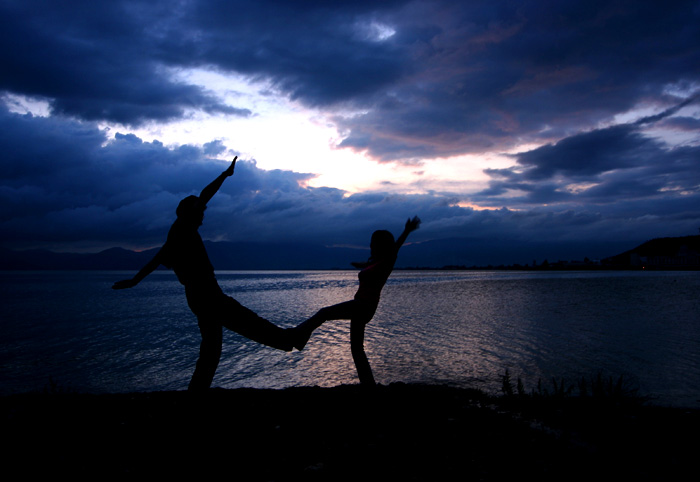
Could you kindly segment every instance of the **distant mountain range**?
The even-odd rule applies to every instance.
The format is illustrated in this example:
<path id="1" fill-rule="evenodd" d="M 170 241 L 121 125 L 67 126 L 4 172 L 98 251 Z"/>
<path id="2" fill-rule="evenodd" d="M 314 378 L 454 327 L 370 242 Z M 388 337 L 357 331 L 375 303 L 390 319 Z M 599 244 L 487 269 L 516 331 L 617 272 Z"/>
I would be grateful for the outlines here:
<path id="1" fill-rule="evenodd" d="M 218 269 L 226 270 L 309 269 L 330 269 L 349 266 L 350 261 L 360 261 L 368 257 L 369 250 L 345 248 L 331 248 L 320 246 L 297 244 L 268 245 L 247 243 L 211 242 L 205 241 L 206 248 L 213 265 Z M 31 250 L 21 251 L 0 249 L 0 270 L 138 270 L 157 253 L 158 248 L 142 251 L 134 251 L 121 248 L 112 248 L 96 253 L 59 253 L 46 250 Z"/>
<path id="2" fill-rule="evenodd" d="M 699 269 L 700 236 L 681 237 L 652 239 L 628 251 L 619 243 L 580 243 L 574 244 L 516 243 L 506 240 L 449 239 L 409 244 L 402 248 L 397 266 L 423 268 L 464 267 L 469 268 L 542 266 L 545 259 L 550 266 L 582 267 L 583 261 L 557 261 L 587 258 L 585 266 L 597 265 L 604 268 L 639 269 L 646 267 L 653 269 Z M 256 270 L 341 269 L 351 268 L 350 262 L 365 260 L 369 255 L 369 249 L 323 246 L 308 244 L 281 243 L 275 244 L 216 242 L 204 241 L 211 260 L 217 270 Z M 13 250 L 0 248 L 0 270 L 139 270 L 158 250 L 134 251 L 118 248 L 112 248 L 96 253 L 59 253 L 46 250 Z M 611 251 L 621 254 L 608 256 Z"/>

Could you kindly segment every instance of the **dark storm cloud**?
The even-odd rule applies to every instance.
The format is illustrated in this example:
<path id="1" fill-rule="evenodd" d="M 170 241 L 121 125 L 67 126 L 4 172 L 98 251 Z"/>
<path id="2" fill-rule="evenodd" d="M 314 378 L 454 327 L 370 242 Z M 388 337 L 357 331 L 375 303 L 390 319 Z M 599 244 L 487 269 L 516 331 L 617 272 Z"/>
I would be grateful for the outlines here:
<path id="1" fill-rule="evenodd" d="M 547 144 L 536 149 L 514 155 L 517 164 L 514 168 L 485 170 L 493 179 L 489 188 L 481 193 L 480 198 L 496 204 L 511 193 L 520 191 L 523 195 L 510 197 L 510 205 L 537 205 L 557 203 L 588 204 L 612 204 L 622 201 L 639 199 L 655 203 L 659 198 L 696 199 L 700 197 L 700 147 L 696 145 L 672 145 L 645 135 L 643 129 L 663 120 L 698 99 L 692 98 L 657 115 L 645 117 L 633 123 L 598 129 L 565 138 L 554 144 Z"/>
<path id="2" fill-rule="evenodd" d="M 343 122 L 349 133 L 342 145 L 365 150 L 380 159 L 399 160 L 509 147 L 524 140 L 555 139 L 595 126 L 597 122 L 629 109 L 641 102 L 656 102 L 662 106 L 677 101 L 662 94 L 668 84 L 686 81 L 696 82 L 700 71 L 700 50 L 696 48 L 700 33 L 700 9 L 697 2 L 674 2 L 661 6 L 656 2 L 508 2 L 449 2 L 437 7 L 424 5 L 423 15 L 406 16 L 398 23 L 396 44 L 411 52 L 416 68 L 386 90 L 377 93 L 376 102 L 367 114 Z"/>
<path id="3" fill-rule="evenodd" d="M 530 181 L 549 179 L 558 174 L 574 179 L 589 180 L 602 173 L 616 169 L 629 168 L 648 160 L 650 151 L 656 153 L 661 150 L 660 143 L 644 137 L 629 126 L 616 126 L 562 139 L 554 145 L 546 145 L 537 149 L 517 155 L 517 161 L 525 170 L 522 177 Z"/>
<path id="4" fill-rule="evenodd" d="M 233 71 L 272 81 L 273 85 L 288 95 L 309 105 L 322 106 L 369 95 L 399 78 L 405 67 L 406 56 L 391 44 L 373 41 L 371 20 L 383 18 L 389 11 L 406 2 L 396 1 L 346 1 L 328 2 L 306 1 L 238 1 L 215 0 L 190 3 L 182 25 L 186 33 L 184 40 L 177 31 L 163 43 L 169 51 L 175 52 L 184 44 L 186 49 L 194 54 L 187 58 L 176 58 L 174 62 L 195 65 L 209 64 L 221 69 Z"/>
<path id="5" fill-rule="evenodd" d="M 671 119 L 666 119 L 663 123 L 663 125 L 667 126 L 677 131 L 682 132 L 689 132 L 696 133 L 700 131 L 700 119 L 693 118 L 689 117 L 676 117 Z"/>
<path id="6" fill-rule="evenodd" d="M 331 9 L 323 2 L 230 1 L 134 2 L 127 1 L 99 2 L 87 0 L 69 2 L 3 1 L 0 12 L 0 61 L 4 66 L 0 81 L 0 90 L 47 99 L 54 112 L 95 120 L 101 119 L 128 124 L 138 124 L 149 120 L 166 121 L 183 117 L 188 109 L 197 109 L 212 113 L 251 115 L 250 111 L 226 105 L 200 87 L 173 80 L 167 68 L 210 67 L 266 79 L 291 97 L 315 105 L 347 100 L 371 92 L 395 79 L 401 70 L 399 60 L 391 49 L 371 43 L 355 23 L 364 14 L 390 7 L 394 2 L 333 2 Z"/>
<path id="7" fill-rule="evenodd" d="M 206 112 L 248 116 L 252 112 L 225 105 L 199 87 L 173 81 L 164 68 L 169 65 L 159 58 L 159 35 L 167 26 L 174 13 L 170 3 L 142 2 L 95 2 L 91 0 L 60 2 L 31 0 L 27 1 L 3 1 L 0 8 L 0 62 L 4 66 L 0 75 L 0 90 L 49 100 L 53 113 L 94 120 L 107 120 L 127 124 L 138 124 L 149 120 L 166 121 L 183 117 L 188 109 L 198 109 Z"/>
<path id="8" fill-rule="evenodd" d="M 697 124 L 694 120 L 682 117 L 671 117 L 683 108 L 697 101 L 697 97 L 691 97 L 659 114 L 642 118 L 632 123 L 597 129 L 563 138 L 557 142 L 514 155 L 517 164 L 513 168 L 484 170 L 492 178 L 489 187 L 471 198 L 476 204 L 496 206 L 509 205 L 520 218 L 511 229 L 524 230 L 535 235 L 564 239 L 623 239 L 633 232 L 650 238 L 695 233 L 700 221 L 700 147 L 696 144 L 671 144 L 650 136 L 648 130 L 660 126 L 688 132 Z"/>
<path id="9" fill-rule="evenodd" d="M 365 114 L 335 119 L 346 136 L 341 146 L 369 152 L 375 159 L 408 161 L 506 147 L 528 138 L 558 139 L 646 101 L 668 104 L 662 93 L 669 84 L 692 86 L 700 73 L 700 9 L 696 1 L 675 1 L 661 6 L 655 1 L 510 2 L 400 1 L 240 1 L 206 0 L 173 2 L 87 1 L 66 2 L 6 1 L 2 5 L 2 90 L 49 99 L 56 113 L 135 124 L 150 120 L 167 120 L 182 117 L 189 108 L 215 113 L 250 115 L 249 111 L 224 104 L 200 87 L 173 80 L 169 69 L 200 67 L 238 73 L 266 81 L 285 94 L 304 103 L 325 108 L 349 108 Z"/>

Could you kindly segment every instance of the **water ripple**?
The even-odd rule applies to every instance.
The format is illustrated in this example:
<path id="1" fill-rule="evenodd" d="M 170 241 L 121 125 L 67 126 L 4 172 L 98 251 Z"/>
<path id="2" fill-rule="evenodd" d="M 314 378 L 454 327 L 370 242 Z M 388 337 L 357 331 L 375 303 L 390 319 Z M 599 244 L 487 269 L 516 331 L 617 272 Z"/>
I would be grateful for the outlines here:
<path id="1" fill-rule="evenodd" d="M 602 370 L 615 376 L 624 375 L 637 380 L 641 389 L 667 403 L 698 404 L 700 388 L 688 381 L 700 379 L 700 273 L 587 272 L 569 273 L 396 271 L 390 278 L 375 318 L 367 327 L 365 346 L 379 383 L 406 382 L 445 383 L 497 391 L 505 368 L 533 389 L 540 379 L 589 377 Z M 122 274 L 103 272 L 0 272 L 2 344 L 0 363 L 3 394 L 41 389 L 51 382 L 68 389 L 92 392 L 185 389 L 198 354 L 199 336 L 195 318 L 187 308 L 182 287 L 170 272 L 156 272 L 133 290 L 114 292 L 109 287 Z M 290 386 L 329 386 L 357 382 L 349 345 L 349 321 L 337 320 L 321 326 L 303 352 L 286 353 L 264 347 L 227 331 L 215 384 L 224 387 L 284 388 Z M 351 299 L 357 286 L 356 272 L 217 272 L 222 288 L 245 305 L 281 326 L 294 326 L 324 306 Z"/>

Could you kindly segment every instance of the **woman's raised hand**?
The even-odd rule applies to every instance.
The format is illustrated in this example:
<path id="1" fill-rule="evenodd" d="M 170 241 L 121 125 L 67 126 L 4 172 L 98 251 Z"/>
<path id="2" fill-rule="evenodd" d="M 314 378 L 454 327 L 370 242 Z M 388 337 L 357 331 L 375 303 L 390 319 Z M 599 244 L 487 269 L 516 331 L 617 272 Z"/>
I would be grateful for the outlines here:
<path id="1" fill-rule="evenodd" d="M 420 226 L 421 222 L 422 221 L 416 215 L 415 217 L 411 219 L 409 218 L 406 223 L 405 227 L 406 231 L 410 232 L 416 230 Z"/>

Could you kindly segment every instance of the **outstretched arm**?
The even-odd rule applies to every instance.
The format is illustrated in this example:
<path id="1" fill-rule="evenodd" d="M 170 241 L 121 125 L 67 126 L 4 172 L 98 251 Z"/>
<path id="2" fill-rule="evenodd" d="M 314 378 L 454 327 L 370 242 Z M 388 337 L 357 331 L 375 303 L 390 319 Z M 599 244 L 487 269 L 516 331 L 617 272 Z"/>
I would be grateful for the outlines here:
<path id="1" fill-rule="evenodd" d="M 410 233 L 416 230 L 420 226 L 421 220 L 416 216 L 412 219 L 408 219 L 405 225 L 405 229 L 396 241 L 395 243 L 395 247 L 396 253 L 400 249 Z"/>
<path id="2" fill-rule="evenodd" d="M 236 155 L 233 160 L 230 166 L 223 172 L 213 181 L 202 190 L 199 197 L 200 202 L 204 207 L 209 201 L 216 193 L 222 185 L 225 179 L 233 175 L 237 157 Z"/>
<path id="3" fill-rule="evenodd" d="M 365 261 L 363 262 L 351 262 L 351 265 L 356 268 L 359 269 L 363 269 L 370 265 L 371 264 L 369 261 Z"/>
<path id="4" fill-rule="evenodd" d="M 162 256 L 161 254 L 162 250 L 155 255 L 153 259 L 146 264 L 133 278 L 119 281 L 115 283 L 112 287 L 112 289 L 121 289 L 130 288 L 136 285 L 148 275 L 152 272 L 161 264 L 161 260 Z"/>

